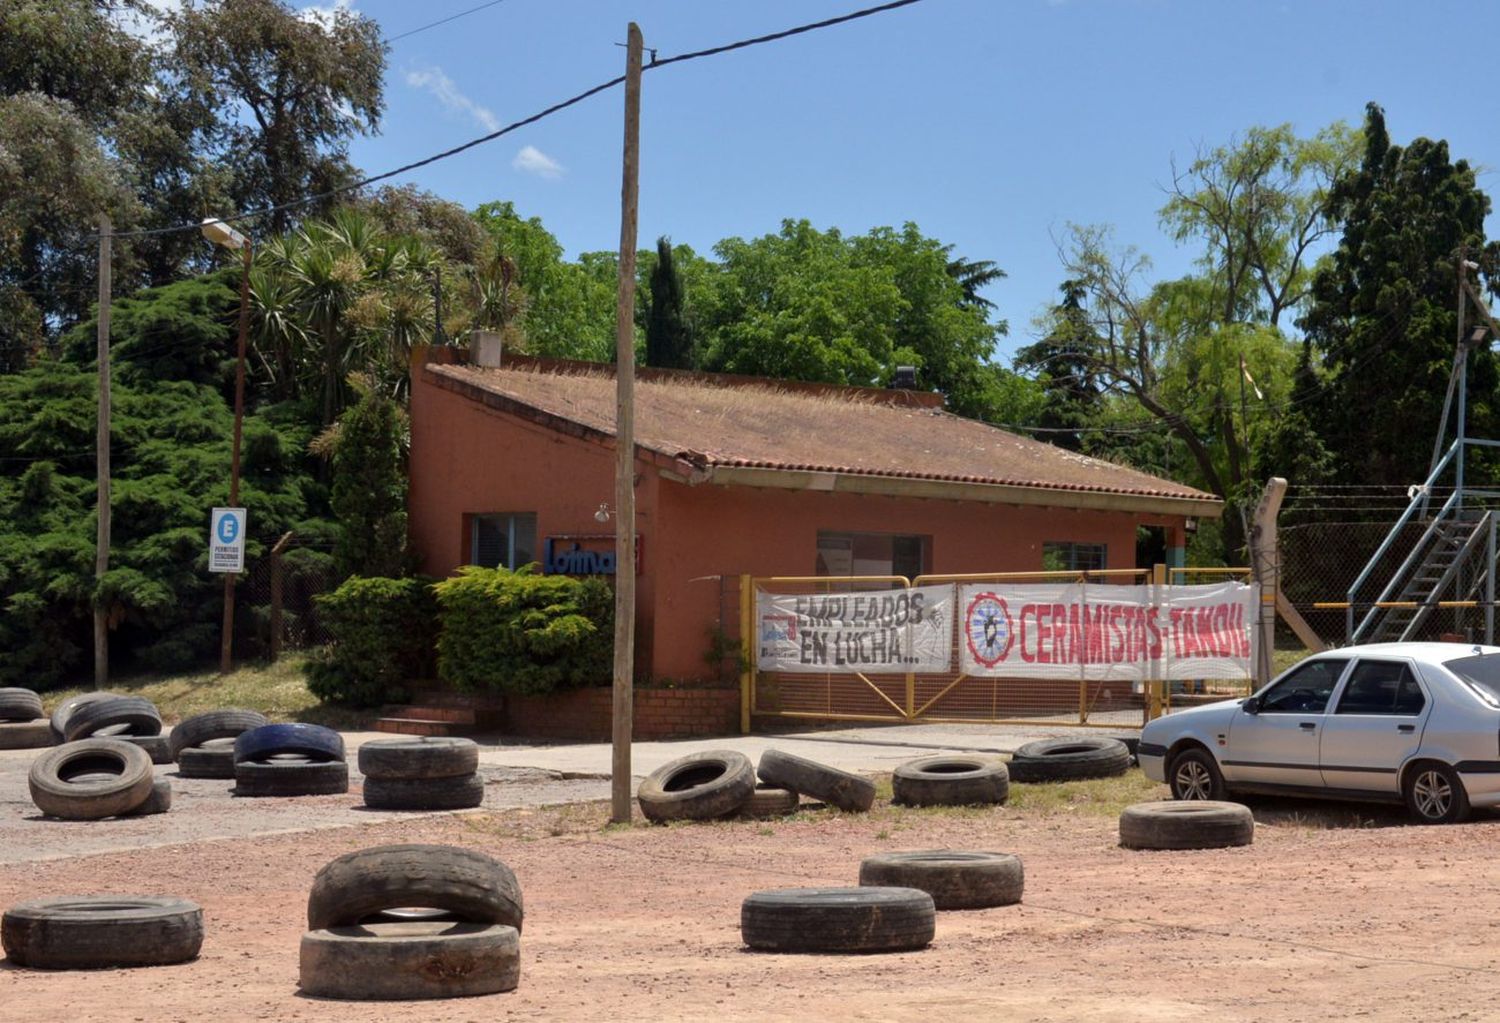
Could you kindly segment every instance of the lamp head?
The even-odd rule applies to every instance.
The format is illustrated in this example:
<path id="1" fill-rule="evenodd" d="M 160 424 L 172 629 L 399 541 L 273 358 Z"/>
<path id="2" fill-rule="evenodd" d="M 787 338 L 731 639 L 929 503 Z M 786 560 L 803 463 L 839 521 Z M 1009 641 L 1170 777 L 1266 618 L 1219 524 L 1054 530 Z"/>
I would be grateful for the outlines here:
<path id="1" fill-rule="evenodd" d="M 245 236 L 223 221 L 216 218 L 205 218 L 201 223 L 201 230 L 204 237 L 212 243 L 234 250 L 240 249 L 248 244 L 248 240 Z"/>

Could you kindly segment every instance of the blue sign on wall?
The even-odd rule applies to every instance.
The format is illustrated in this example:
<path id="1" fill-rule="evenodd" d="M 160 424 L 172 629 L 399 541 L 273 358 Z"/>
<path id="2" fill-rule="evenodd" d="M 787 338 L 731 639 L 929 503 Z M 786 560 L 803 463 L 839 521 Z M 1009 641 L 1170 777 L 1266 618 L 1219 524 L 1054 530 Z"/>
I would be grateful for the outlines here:
<path id="1" fill-rule="evenodd" d="M 543 573 L 548 574 L 589 575 L 615 575 L 617 557 L 614 547 L 615 539 L 612 534 L 565 534 L 545 538 L 543 549 Z M 641 569 L 641 536 L 636 535 L 637 575 Z"/>

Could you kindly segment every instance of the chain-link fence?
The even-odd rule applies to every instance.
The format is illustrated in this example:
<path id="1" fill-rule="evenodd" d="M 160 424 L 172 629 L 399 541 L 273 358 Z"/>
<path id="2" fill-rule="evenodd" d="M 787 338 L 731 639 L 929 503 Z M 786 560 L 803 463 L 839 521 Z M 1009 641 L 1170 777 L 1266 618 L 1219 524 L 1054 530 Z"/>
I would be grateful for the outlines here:
<path id="1" fill-rule="evenodd" d="M 331 542 L 300 542 L 293 536 L 286 538 L 249 565 L 237 595 L 236 659 L 272 659 L 281 653 L 317 647 L 332 639 L 320 620 L 314 598 L 337 587 L 341 580 L 334 566 Z"/>

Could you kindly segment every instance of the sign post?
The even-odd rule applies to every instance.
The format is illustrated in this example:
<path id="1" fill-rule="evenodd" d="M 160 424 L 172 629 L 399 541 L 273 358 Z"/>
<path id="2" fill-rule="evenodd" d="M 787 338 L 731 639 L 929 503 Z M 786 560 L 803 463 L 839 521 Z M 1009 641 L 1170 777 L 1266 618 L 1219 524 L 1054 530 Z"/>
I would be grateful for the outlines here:
<path id="1" fill-rule="evenodd" d="M 219 573 L 241 573 L 244 569 L 244 559 L 246 527 L 246 511 L 242 508 L 215 507 L 212 511 L 209 544 L 209 571 Z"/>

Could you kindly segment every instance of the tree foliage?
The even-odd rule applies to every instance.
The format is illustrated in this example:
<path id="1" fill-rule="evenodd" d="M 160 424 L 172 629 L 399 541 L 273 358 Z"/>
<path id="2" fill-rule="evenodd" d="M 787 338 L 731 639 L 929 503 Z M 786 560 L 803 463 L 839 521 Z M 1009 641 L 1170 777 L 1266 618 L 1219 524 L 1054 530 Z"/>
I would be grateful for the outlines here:
<path id="1" fill-rule="evenodd" d="M 675 265 L 670 238 L 663 236 L 658 239 L 655 264 L 649 272 L 650 291 L 646 309 L 646 365 L 665 368 L 692 369 L 697 364 L 693 333 L 687 312 L 683 281 Z"/>
<path id="2" fill-rule="evenodd" d="M 339 574 L 394 577 L 403 574 L 407 568 L 406 545 L 407 523 L 406 501 L 407 487 L 404 452 L 407 425 L 404 412 L 392 398 L 370 387 L 340 418 L 333 458 L 332 509 L 339 522 L 340 536 L 334 555 Z"/>
<path id="3" fill-rule="evenodd" d="M 321 621 L 332 641 L 305 664 L 309 690 L 321 700 L 368 707 L 408 699 L 413 682 L 430 678 L 438 629 L 437 604 L 429 578 L 353 577 L 333 591 L 315 598 Z"/>

